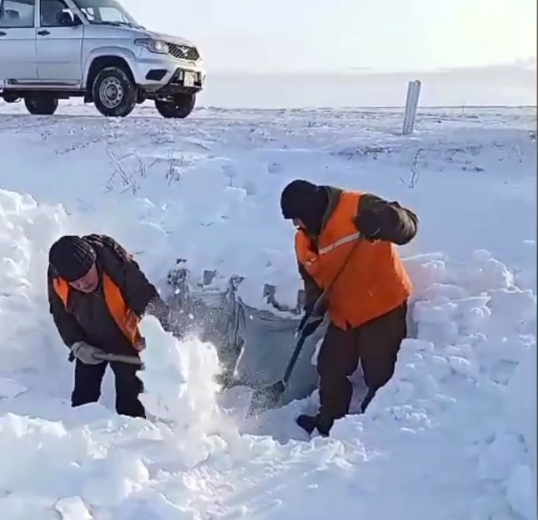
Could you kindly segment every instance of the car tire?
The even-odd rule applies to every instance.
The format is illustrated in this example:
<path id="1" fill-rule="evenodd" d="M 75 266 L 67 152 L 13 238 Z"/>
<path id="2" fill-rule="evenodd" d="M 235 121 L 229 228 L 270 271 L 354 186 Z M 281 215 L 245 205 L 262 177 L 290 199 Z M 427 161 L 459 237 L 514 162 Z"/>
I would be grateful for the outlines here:
<path id="1" fill-rule="evenodd" d="M 17 94 L 7 91 L 9 92 L 4 91 L 2 95 L 0 97 L 2 97 L 5 102 L 10 104 L 13 103 L 20 101 L 21 97 Z"/>
<path id="2" fill-rule="evenodd" d="M 196 94 L 178 94 L 172 99 L 168 100 L 155 100 L 155 106 L 160 115 L 165 118 L 178 118 L 183 119 L 190 115 L 194 108 L 196 100 Z"/>
<path id="3" fill-rule="evenodd" d="M 126 117 L 132 112 L 137 103 L 138 93 L 138 89 L 132 78 L 130 72 L 121 67 L 115 66 L 110 66 L 102 69 L 96 76 L 92 86 L 92 94 L 94 105 L 101 114 L 107 117 Z"/>
<path id="4" fill-rule="evenodd" d="M 24 103 L 26 108 L 30 114 L 35 115 L 53 115 L 56 111 L 58 107 L 58 98 L 48 95 L 34 95 L 30 96 L 26 96 L 24 99 Z"/>

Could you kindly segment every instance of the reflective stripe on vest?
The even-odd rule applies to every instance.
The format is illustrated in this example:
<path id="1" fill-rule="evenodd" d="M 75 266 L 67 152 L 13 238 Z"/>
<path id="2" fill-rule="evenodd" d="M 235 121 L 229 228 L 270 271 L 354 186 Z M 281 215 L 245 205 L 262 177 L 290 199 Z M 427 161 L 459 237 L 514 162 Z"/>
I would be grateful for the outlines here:
<path id="1" fill-rule="evenodd" d="M 105 301 L 110 313 L 118 327 L 136 350 L 141 351 L 141 336 L 138 329 L 139 319 L 127 306 L 119 288 L 106 273 L 103 276 L 103 288 Z M 63 303 L 66 309 L 71 288 L 67 282 L 60 278 L 55 278 L 53 282 L 54 289 Z"/>
<path id="2" fill-rule="evenodd" d="M 318 256 L 312 260 L 305 262 L 305 266 L 309 266 L 313 264 L 320 256 L 328 253 L 341 246 L 358 239 L 361 233 L 358 232 L 351 234 L 341 238 L 330 244 L 318 250 Z"/>

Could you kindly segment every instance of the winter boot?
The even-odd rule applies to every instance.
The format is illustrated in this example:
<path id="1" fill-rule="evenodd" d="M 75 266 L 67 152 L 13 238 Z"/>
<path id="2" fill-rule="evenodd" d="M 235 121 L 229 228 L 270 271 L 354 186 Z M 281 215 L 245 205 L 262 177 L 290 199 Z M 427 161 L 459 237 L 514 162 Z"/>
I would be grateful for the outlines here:
<path id="1" fill-rule="evenodd" d="M 364 414 L 368 406 L 376 395 L 377 389 L 369 388 L 366 395 L 363 400 L 361 404 L 361 414 Z"/>
<path id="2" fill-rule="evenodd" d="M 296 422 L 298 426 L 305 430 L 310 436 L 317 427 L 317 416 L 312 416 L 305 414 L 301 414 L 296 418 Z"/>
<path id="3" fill-rule="evenodd" d="M 303 414 L 298 416 L 296 420 L 297 424 L 310 435 L 312 434 L 315 429 L 317 429 L 320 435 L 325 437 L 329 436 L 330 430 L 335 422 L 331 420 L 324 420 L 318 413 L 316 416 L 312 416 Z"/>

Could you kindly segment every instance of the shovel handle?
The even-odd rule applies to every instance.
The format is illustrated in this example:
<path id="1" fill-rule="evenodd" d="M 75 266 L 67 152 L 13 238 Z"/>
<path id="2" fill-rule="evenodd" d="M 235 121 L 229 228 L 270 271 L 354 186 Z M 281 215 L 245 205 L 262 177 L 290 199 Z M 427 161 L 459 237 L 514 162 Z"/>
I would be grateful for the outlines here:
<path id="1" fill-rule="evenodd" d="M 284 375 L 282 379 L 284 386 L 287 386 L 287 382 L 288 383 L 298 358 L 301 352 L 303 346 L 307 338 L 307 336 L 302 332 L 297 342 L 291 357 L 286 368 Z"/>
<path id="2" fill-rule="evenodd" d="M 362 234 L 359 231 L 353 238 L 356 240 L 353 247 L 338 272 L 315 302 L 305 323 L 299 331 L 299 336 L 294 350 L 285 371 L 282 382 L 286 387 L 294 368 L 303 346 L 307 338 L 304 331 L 311 318 L 317 316 L 324 305 L 327 297 L 330 291 L 346 267 L 352 255 L 363 238 Z"/>
<path id="3" fill-rule="evenodd" d="M 134 356 L 124 355 L 105 353 L 94 354 L 94 358 L 97 360 L 112 362 L 118 362 L 132 365 L 139 366 L 143 369 L 144 365 L 142 361 L 138 357 Z"/>

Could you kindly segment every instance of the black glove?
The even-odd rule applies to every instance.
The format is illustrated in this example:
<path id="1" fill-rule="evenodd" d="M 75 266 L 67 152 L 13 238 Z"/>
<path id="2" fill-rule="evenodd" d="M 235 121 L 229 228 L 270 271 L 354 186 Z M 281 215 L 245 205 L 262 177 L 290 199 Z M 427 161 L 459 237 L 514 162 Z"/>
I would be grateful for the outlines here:
<path id="1" fill-rule="evenodd" d="M 362 234 L 363 238 L 370 241 L 378 240 L 382 240 L 381 232 L 384 216 L 381 211 L 378 211 L 374 209 L 362 211 L 353 218 L 353 222 L 358 231 Z"/>
<path id="2" fill-rule="evenodd" d="M 304 337 L 308 337 L 312 335 L 318 328 L 322 323 L 324 319 L 324 316 L 312 316 L 307 313 L 303 317 L 300 322 L 296 332 L 296 336 L 304 335 Z"/>

